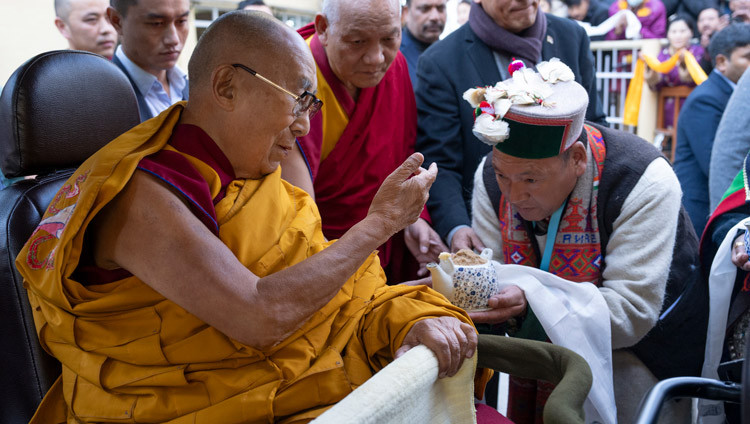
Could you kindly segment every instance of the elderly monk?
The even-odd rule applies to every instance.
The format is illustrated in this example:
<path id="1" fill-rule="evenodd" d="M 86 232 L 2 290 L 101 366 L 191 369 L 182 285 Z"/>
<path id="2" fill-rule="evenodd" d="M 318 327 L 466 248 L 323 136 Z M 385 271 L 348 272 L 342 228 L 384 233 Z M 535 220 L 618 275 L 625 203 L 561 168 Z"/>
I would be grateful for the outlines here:
<path id="1" fill-rule="evenodd" d="M 280 179 L 279 164 L 299 136 L 308 133 L 310 115 L 317 111 L 315 66 L 309 50 L 300 36 L 268 15 L 258 12 L 234 11 L 216 20 L 202 36 L 189 63 L 191 97 L 114 140 L 84 163 L 61 190 L 16 262 L 26 282 L 42 346 L 62 363 L 62 373 L 36 413 L 35 422 L 202 422 L 233 423 L 311 420 L 352 391 L 397 356 L 421 342 L 438 355 L 440 376 L 452 375 L 476 347 L 476 333 L 465 314 L 427 286 L 387 286 L 374 249 L 419 216 L 437 169 L 420 169 L 421 155 L 412 155 L 384 181 L 364 218 L 335 242 L 326 242 L 320 229 L 320 217 L 310 196 Z"/>
<path id="2" fill-rule="evenodd" d="M 699 272 L 698 240 L 682 205 L 678 179 L 663 156 L 645 141 L 627 133 L 583 121 L 588 101 L 586 91 L 567 69 L 569 80 L 549 85 L 536 82 L 535 74 L 526 69 L 514 73 L 509 86 L 512 105 L 506 114 L 479 104 L 473 133 L 493 147 L 475 171 L 472 227 L 502 263 L 538 268 L 575 284 L 595 284 L 602 296 L 610 319 L 615 402 L 618 422 L 634 423 L 641 398 L 660 379 L 683 375 L 699 375 L 703 357 L 708 306 L 706 285 Z M 527 293 L 512 285 L 489 301 L 492 311 L 470 313 L 475 323 L 498 324 L 512 319 L 511 332 L 520 337 L 545 340 L 547 335 L 526 301 Z M 549 392 L 549 385 L 511 378 L 509 418 L 517 423 L 533 422 Z M 691 403 L 673 400 L 665 408 L 666 422 L 688 422 Z M 554 66 L 566 66 L 552 61 L 537 65 L 542 75 L 562 75 L 563 71 L 546 73 Z M 492 129 L 503 130 L 501 122 L 507 124 L 504 141 Z"/>
<path id="3" fill-rule="evenodd" d="M 311 120 L 310 134 L 299 139 L 313 178 L 315 200 L 321 213 L 324 235 L 330 239 L 338 238 L 367 215 L 369 205 L 385 177 L 414 151 L 416 132 L 416 109 L 406 61 L 399 49 L 401 36 L 399 0 L 325 0 L 313 24 L 298 30 L 307 42 L 315 60 L 320 96 L 326 106 L 325 110 Z M 420 273 L 425 274 L 424 265 L 437 259 L 438 254 L 447 249 L 425 219 L 426 214 L 380 248 L 380 259 L 390 279 L 400 281 L 414 277 L 416 268 L 415 256 L 422 267 Z M 284 165 L 286 179 L 303 188 L 311 186 L 304 162 L 296 151 Z M 297 178 L 288 174 L 292 160 L 296 161 Z"/>

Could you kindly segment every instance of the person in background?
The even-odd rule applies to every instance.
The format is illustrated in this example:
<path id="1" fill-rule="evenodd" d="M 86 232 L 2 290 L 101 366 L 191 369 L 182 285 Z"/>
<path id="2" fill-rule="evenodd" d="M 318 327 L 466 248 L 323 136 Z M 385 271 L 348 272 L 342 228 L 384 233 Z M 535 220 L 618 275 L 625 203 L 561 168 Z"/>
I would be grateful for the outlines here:
<path id="1" fill-rule="evenodd" d="M 608 6 L 601 2 L 601 0 L 563 0 L 563 2 L 567 7 L 568 17 L 574 20 L 589 23 L 592 27 L 596 27 L 606 20 L 609 17 Z M 592 41 L 604 40 L 604 34 L 603 35 L 590 37 Z"/>
<path id="2" fill-rule="evenodd" d="M 640 33 L 641 37 L 645 39 L 656 38 L 664 38 L 666 35 L 666 12 L 665 7 L 661 0 L 616 0 L 609 8 L 609 16 L 613 16 L 620 10 L 630 9 L 636 16 L 642 25 Z M 625 29 L 627 25 L 626 17 L 623 15 L 614 29 L 607 34 L 605 38 L 609 40 L 625 39 Z"/>
<path id="3" fill-rule="evenodd" d="M 416 90 L 416 74 L 418 58 L 427 48 L 438 40 L 445 27 L 446 19 L 446 6 L 447 0 L 407 0 L 402 11 L 402 20 L 405 24 L 403 29 L 400 50 L 406 59 L 413 88 Z"/>
<path id="4" fill-rule="evenodd" d="M 668 45 L 659 52 L 657 58 L 660 62 L 664 62 L 677 53 L 681 54 L 675 67 L 667 73 L 659 73 L 647 67 L 645 73 L 645 79 L 651 90 L 657 92 L 664 87 L 687 86 L 692 87 L 696 85 L 687 69 L 684 58 L 684 51 L 688 51 L 697 59 L 704 55 L 704 49 L 700 44 L 692 42 L 695 31 L 695 23 L 688 14 L 677 14 L 669 17 L 667 32 Z M 663 108 L 664 118 L 664 128 L 674 128 L 674 119 L 675 99 L 670 97 L 665 100 Z M 685 103 L 683 98 L 681 105 Z"/>
<path id="5" fill-rule="evenodd" d="M 747 130 L 750 126 L 750 78 L 750 72 L 746 70 L 737 85 L 728 102 L 716 132 L 712 149 L 709 171 L 709 198 L 710 202 L 709 209 L 714 211 L 725 194 L 733 179 L 742 167 L 745 158 L 750 149 L 750 134 Z"/>
<path id="6" fill-rule="evenodd" d="M 121 44 L 117 49 L 112 60 L 127 76 L 134 88 L 142 121 L 152 118 L 178 101 L 187 100 L 188 94 L 187 74 L 177 66 L 177 61 L 185 44 L 189 29 L 188 17 L 190 4 L 188 0 L 111 0 L 111 6 L 107 10 L 108 18 L 121 38 Z"/>
<path id="7" fill-rule="evenodd" d="M 736 225 L 750 216 L 750 204 L 748 179 L 750 168 L 750 153 L 748 149 L 750 139 L 746 130 L 750 116 L 746 100 L 750 92 L 750 72 L 746 71 L 739 83 L 728 104 L 715 140 L 720 141 L 721 127 L 726 123 L 724 118 L 731 114 L 738 121 L 729 126 L 739 136 L 731 141 L 739 141 L 740 148 L 744 147 L 745 155 L 731 158 L 721 157 L 722 166 L 726 169 L 722 178 L 728 177 L 727 185 L 723 187 L 723 193 L 716 200 L 717 204 L 713 211 L 702 236 L 700 248 L 702 271 L 708 278 L 709 286 L 718 290 L 722 288 L 732 291 L 726 304 L 711 303 L 711 314 L 723 314 L 726 319 L 726 327 L 708 328 L 709 334 L 723 335 L 723 342 L 713 355 L 720 356 L 704 366 L 705 370 L 714 374 L 703 377 L 716 378 L 718 363 L 737 360 L 744 357 L 745 336 L 750 315 L 750 258 L 747 253 L 750 249 L 747 243 L 747 224 L 740 226 Z M 740 404 L 725 402 L 723 404 L 699 406 L 698 411 L 699 416 L 717 416 L 716 406 L 723 407 L 727 424 L 743 424 Z M 723 152 L 718 152 L 715 143 L 712 158 Z M 725 238 L 731 238 L 731 245 L 723 245 Z M 714 158 L 710 170 L 714 173 Z M 730 261 L 735 267 L 726 268 Z M 716 298 L 722 297 L 719 293 Z"/>
<path id="8" fill-rule="evenodd" d="M 117 39 L 117 33 L 107 18 L 108 0 L 55 0 L 54 4 L 56 16 L 54 22 L 63 37 L 67 39 L 70 49 L 87 51 L 101 55 L 111 60 L 115 50 Z"/>
<path id="9" fill-rule="evenodd" d="M 399 51 L 402 31 L 400 18 L 401 6 L 398 0 L 324 0 L 321 11 L 313 22 L 298 31 L 308 42 L 317 66 L 320 99 L 326 104 L 326 108 L 310 122 L 310 132 L 298 138 L 301 151 L 294 150 L 282 164 L 283 178 L 313 194 L 322 219 L 322 231 L 328 239 L 338 239 L 365 216 L 379 185 L 400 163 L 413 153 L 416 134 L 416 107 L 406 60 Z M 379 248 L 380 260 L 390 280 L 403 281 L 426 275 L 426 264 L 437 260 L 438 255 L 447 248 L 430 225 L 428 214 L 424 210 L 422 216 Z"/>
<path id="10" fill-rule="evenodd" d="M 568 7 L 568 17 L 574 20 L 590 23 L 593 26 L 597 26 L 603 22 L 609 17 L 608 8 L 598 0 L 563 0 L 563 3 Z"/>
<path id="11" fill-rule="evenodd" d="M 456 6 L 456 10 L 457 22 L 459 26 L 462 25 L 468 21 L 471 7 L 471 0 L 460 0 Z"/>
<path id="12" fill-rule="evenodd" d="M 714 35 L 709 46 L 709 51 L 715 66 L 707 80 L 693 90 L 680 112 L 677 128 L 677 142 L 674 161 L 674 169 L 683 190 L 683 204 L 689 215 L 697 234 L 702 234 L 710 213 L 709 206 L 709 168 L 716 131 L 730 97 L 736 86 L 737 82 L 750 64 L 750 24 L 733 24 Z"/>
<path id="13" fill-rule="evenodd" d="M 269 6 L 265 4 L 263 0 L 243 0 L 237 5 L 237 10 L 245 10 L 258 11 L 266 13 L 273 16 L 272 10 Z"/>
<path id="14" fill-rule="evenodd" d="M 732 23 L 750 23 L 750 0 L 730 0 L 728 5 L 731 14 L 730 18 Z"/>
<path id="15" fill-rule="evenodd" d="M 708 50 L 708 46 L 713 35 L 715 33 L 726 27 L 729 22 L 727 15 L 720 15 L 719 9 L 715 7 L 707 7 L 700 12 L 698 16 L 697 25 L 698 33 L 700 37 L 700 45 L 704 48 L 704 53 L 702 57 L 697 57 L 701 66 L 708 75 L 713 68 Z"/>

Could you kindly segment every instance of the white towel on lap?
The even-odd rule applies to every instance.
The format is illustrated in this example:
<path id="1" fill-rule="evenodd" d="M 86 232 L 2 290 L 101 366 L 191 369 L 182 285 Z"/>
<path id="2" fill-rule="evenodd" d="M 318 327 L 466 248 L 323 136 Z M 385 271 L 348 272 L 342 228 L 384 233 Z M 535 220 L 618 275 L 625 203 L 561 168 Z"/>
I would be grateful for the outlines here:
<path id="1" fill-rule="evenodd" d="M 459 423 L 476 424 L 473 381 L 476 368 L 476 354 L 470 359 L 465 360 L 458 373 L 452 377 L 438 379 L 438 363 L 434 353 L 422 344 L 413 348 L 387 366 L 337 404 L 313 421 L 316 424 L 338 424 L 342 423 L 355 424 L 385 423 L 402 424 L 438 424 Z"/>
<path id="2" fill-rule="evenodd" d="M 613 386 L 610 315 L 606 302 L 597 287 L 590 283 L 575 283 L 535 268 L 517 265 L 506 265 L 494 262 L 502 285 L 516 285 L 524 291 L 528 303 L 544 328 L 552 343 L 569 349 L 577 353 L 585 359 L 591 368 L 593 379 L 592 389 L 584 406 L 587 423 L 599 422 L 607 424 L 616 422 L 616 409 Z"/>

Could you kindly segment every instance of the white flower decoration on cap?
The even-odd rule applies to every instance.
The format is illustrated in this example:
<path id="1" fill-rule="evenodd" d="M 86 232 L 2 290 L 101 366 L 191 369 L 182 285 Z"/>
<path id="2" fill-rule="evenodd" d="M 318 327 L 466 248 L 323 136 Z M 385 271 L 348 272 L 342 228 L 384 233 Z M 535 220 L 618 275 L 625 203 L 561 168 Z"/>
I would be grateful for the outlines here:
<path id="1" fill-rule="evenodd" d="M 561 81 L 565 82 L 574 80 L 574 75 L 571 69 L 557 58 L 553 58 L 549 61 L 543 62 L 537 65 L 537 69 L 542 79 L 551 84 Z"/>
<path id="2" fill-rule="evenodd" d="M 483 113 L 475 119 L 473 130 L 474 135 L 489 144 L 493 145 L 503 141 L 509 136 L 508 123 L 499 119 L 495 119 L 491 114 Z"/>
<path id="3" fill-rule="evenodd" d="M 555 107 L 554 103 L 544 100 L 552 95 L 554 83 L 574 80 L 574 76 L 569 67 L 556 58 L 537 64 L 538 73 L 531 69 L 525 68 L 521 61 L 514 61 L 509 68 L 511 79 L 499 82 L 494 86 L 478 87 L 469 89 L 464 92 L 463 97 L 475 110 L 475 120 L 472 132 L 478 139 L 491 146 L 495 146 L 509 137 L 509 125 L 503 119 L 510 109 L 515 106 L 534 106 Z"/>

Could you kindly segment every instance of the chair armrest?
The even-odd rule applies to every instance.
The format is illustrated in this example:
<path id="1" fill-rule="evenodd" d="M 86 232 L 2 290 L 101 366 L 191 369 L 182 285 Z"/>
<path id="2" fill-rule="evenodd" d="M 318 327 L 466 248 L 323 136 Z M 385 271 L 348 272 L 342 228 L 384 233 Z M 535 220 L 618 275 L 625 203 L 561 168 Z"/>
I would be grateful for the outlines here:
<path id="1" fill-rule="evenodd" d="M 570 350 L 550 343 L 494 335 L 480 334 L 478 346 L 478 366 L 510 374 L 516 377 L 544 380 L 557 385 L 544 406 L 543 417 L 545 424 L 564 424 L 585 423 L 585 416 L 583 406 L 592 385 L 592 374 L 589 366 L 581 356 Z"/>
<path id="2" fill-rule="evenodd" d="M 651 388 L 641 403 L 639 416 L 635 424 L 649 424 L 656 423 L 662 406 L 666 401 L 673 398 L 684 397 L 735 402 L 740 404 L 741 398 L 741 386 L 731 382 L 724 382 L 712 379 L 696 377 L 675 377 L 661 381 Z"/>

